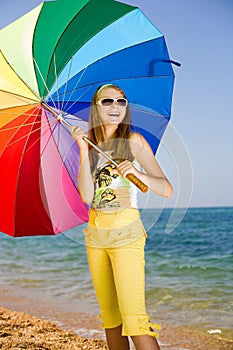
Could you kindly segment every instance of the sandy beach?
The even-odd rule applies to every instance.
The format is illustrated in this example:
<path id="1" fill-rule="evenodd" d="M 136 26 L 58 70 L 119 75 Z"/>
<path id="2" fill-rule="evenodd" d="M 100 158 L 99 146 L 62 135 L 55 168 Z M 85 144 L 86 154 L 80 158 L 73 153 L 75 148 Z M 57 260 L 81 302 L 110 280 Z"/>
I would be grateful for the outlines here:
<path id="1" fill-rule="evenodd" d="M 68 330 L 63 330 L 57 327 L 55 324 L 48 321 L 41 320 L 37 318 L 27 314 L 19 312 L 14 312 L 4 308 L 0 307 L 0 345 L 1 349 L 9 349 L 13 350 L 20 349 L 46 349 L 57 350 L 64 349 L 68 350 L 85 349 L 108 349 L 103 340 L 89 339 L 80 337 L 73 332 Z"/>
<path id="2" fill-rule="evenodd" d="M 1 291 L 0 324 L 0 348 L 13 350 L 24 349 L 70 350 L 87 349 L 108 349 L 104 340 L 104 334 L 96 318 L 90 317 L 82 313 L 78 314 L 69 312 L 61 314 L 61 318 L 59 318 L 59 311 L 56 307 L 48 309 L 48 312 L 46 316 L 46 305 L 41 305 L 35 301 L 32 303 L 28 303 L 23 298 L 12 296 L 7 289 Z M 160 332 L 159 341 L 162 350 L 233 350 L 233 342 L 229 339 L 224 339 L 216 334 L 207 334 L 188 328 L 165 324 L 161 324 L 162 328 Z M 42 318 L 37 316 L 43 314 Z M 27 310 L 27 312 L 22 311 Z"/>

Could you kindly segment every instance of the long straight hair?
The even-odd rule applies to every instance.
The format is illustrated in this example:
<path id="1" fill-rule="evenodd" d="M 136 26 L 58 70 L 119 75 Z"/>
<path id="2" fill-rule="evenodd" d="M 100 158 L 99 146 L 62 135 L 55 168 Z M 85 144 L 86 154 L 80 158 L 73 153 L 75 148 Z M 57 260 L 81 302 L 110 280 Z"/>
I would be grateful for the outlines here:
<path id="1" fill-rule="evenodd" d="M 98 96 L 101 91 L 106 88 L 112 88 L 121 93 L 122 97 L 127 98 L 123 90 L 119 86 L 112 84 L 107 84 L 99 87 L 93 96 L 91 106 L 89 121 L 89 125 L 88 138 L 93 142 L 99 146 L 103 151 L 112 151 L 111 157 L 118 162 L 125 160 L 133 160 L 132 154 L 130 150 L 129 140 L 131 121 L 131 116 L 130 111 L 128 105 L 126 108 L 126 112 L 125 116 L 123 120 L 118 126 L 111 140 L 105 141 L 103 133 L 103 124 L 99 115 L 96 103 L 98 100 Z M 89 144 L 89 156 L 91 169 L 92 173 L 95 173 L 97 165 L 98 159 L 98 152 Z"/>

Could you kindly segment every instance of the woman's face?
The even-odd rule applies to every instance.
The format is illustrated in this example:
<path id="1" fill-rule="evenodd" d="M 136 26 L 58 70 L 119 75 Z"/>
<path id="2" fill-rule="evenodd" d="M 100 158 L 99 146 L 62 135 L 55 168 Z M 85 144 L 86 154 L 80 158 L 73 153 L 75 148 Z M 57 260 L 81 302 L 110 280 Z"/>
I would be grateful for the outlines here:
<path id="1" fill-rule="evenodd" d="M 123 94 L 119 91 L 115 89 L 112 87 L 107 87 L 102 90 L 99 93 L 97 97 L 96 104 L 97 102 L 97 109 L 99 117 L 104 125 L 118 125 L 124 120 L 126 113 L 126 107 L 128 106 L 123 106 L 115 101 L 111 104 L 106 106 L 104 104 L 103 106 L 99 104 L 99 101 L 106 98 L 112 98 L 116 99 L 120 98 L 124 98 Z"/>

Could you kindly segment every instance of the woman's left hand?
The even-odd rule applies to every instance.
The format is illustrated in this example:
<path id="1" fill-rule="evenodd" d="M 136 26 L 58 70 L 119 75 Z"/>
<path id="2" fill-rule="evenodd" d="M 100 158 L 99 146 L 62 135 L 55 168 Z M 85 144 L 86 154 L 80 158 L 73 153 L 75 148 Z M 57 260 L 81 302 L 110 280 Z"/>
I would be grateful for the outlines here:
<path id="1" fill-rule="evenodd" d="M 125 177 L 130 173 L 135 175 L 136 177 L 137 175 L 137 171 L 131 162 L 127 160 L 124 161 L 118 164 L 117 169 L 122 176 Z"/>

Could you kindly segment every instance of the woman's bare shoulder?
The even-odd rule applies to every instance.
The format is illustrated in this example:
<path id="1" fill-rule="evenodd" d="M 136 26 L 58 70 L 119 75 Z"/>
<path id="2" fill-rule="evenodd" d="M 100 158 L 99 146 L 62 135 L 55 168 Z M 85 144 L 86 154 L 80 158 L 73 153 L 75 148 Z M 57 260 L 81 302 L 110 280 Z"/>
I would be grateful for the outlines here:
<path id="1" fill-rule="evenodd" d="M 140 144 L 144 144 L 145 140 L 143 136 L 140 133 L 136 132 L 131 132 L 129 135 L 129 139 L 132 141 L 136 142 Z"/>
<path id="2" fill-rule="evenodd" d="M 135 145 L 138 145 L 138 147 L 142 147 L 147 149 L 151 149 L 150 146 L 145 138 L 140 133 L 136 132 L 131 132 L 129 136 L 129 140 L 133 142 L 130 142 Z"/>
<path id="3" fill-rule="evenodd" d="M 144 149 L 147 143 L 143 136 L 140 133 L 136 132 L 131 132 L 129 136 L 130 145 L 131 151 L 136 160 L 143 149 Z"/>

